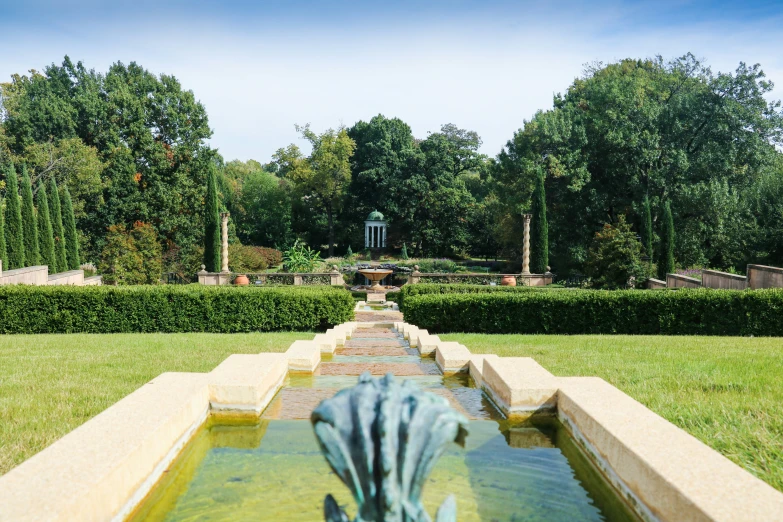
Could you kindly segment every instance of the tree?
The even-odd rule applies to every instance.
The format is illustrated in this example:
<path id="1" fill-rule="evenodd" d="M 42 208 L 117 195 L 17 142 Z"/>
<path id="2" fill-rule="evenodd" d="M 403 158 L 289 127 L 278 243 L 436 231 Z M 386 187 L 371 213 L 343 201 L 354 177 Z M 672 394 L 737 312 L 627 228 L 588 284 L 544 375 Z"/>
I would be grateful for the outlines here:
<path id="1" fill-rule="evenodd" d="M 158 235 L 153 226 L 147 223 L 139 222 L 135 222 L 130 233 L 136 251 L 141 255 L 142 261 L 142 265 L 141 269 L 142 275 L 142 280 L 141 284 L 159 284 L 162 277 L 162 249 L 158 239 Z"/>
<path id="2" fill-rule="evenodd" d="M 47 195 L 43 185 L 39 184 L 36 194 L 36 198 L 38 213 L 37 220 L 41 262 L 47 265 L 51 273 L 58 273 L 56 260 L 53 230 Z"/>
<path id="3" fill-rule="evenodd" d="M 287 176 L 295 182 L 295 187 L 302 197 L 311 201 L 325 212 L 327 220 L 328 236 L 328 256 L 333 258 L 335 241 L 335 219 L 342 206 L 351 177 L 350 160 L 357 144 L 349 137 L 345 128 L 329 129 L 319 136 L 306 125 L 304 127 L 296 126 L 297 130 L 313 147 L 312 153 L 306 160 L 294 162 Z"/>
<path id="4" fill-rule="evenodd" d="M 25 254 L 24 247 L 22 218 L 18 190 L 18 183 L 16 173 L 13 165 L 9 165 L 6 170 L 6 205 L 5 228 L 6 246 L 8 257 L 8 269 L 16 269 L 25 267 Z"/>
<path id="5" fill-rule="evenodd" d="M 25 165 L 23 163 L 22 168 L 22 182 L 21 186 L 22 202 L 21 210 L 23 229 L 23 235 L 25 255 L 25 263 L 29 266 L 37 266 L 40 262 L 40 250 L 39 245 L 37 220 L 34 206 L 31 182 Z"/>
<path id="6" fill-rule="evenodd" d="M 549 250 L 548 241 L 548 228 L 546 212 L 545 180 L 543 171 L 539 171 L 532 197 L 531 204 L 532 222 L 530 267 L 533 273 L 543 273 L 547 272 L 548 266 L 548 254 Z"/>
<path id="7" fill-rule="evenodd" d="M 0 197 L 0 261 L 7 265 L 7 253 L 5 235 L 5 220 L 3 208 L 3 199 L 4 198 Z M 0 270 L 5 266 L 0 265 Z"/>
<path id="8" fill-rule="evenodd" d="M 409 258 L 407 251 L 407 247 L 405 242 L 403 242 L 403 244 L 401 252 L 401 258 L 404 260 L 408 260 Z"/>
<path id="9" fill-rule="evenodd" d="M 672 214 L 670 202 L 666 201 L 663 207 L 663 213 L 662 226 L 660 238 L 660 250 L 657 271 L 658 278 L 665 281 L 667 273 L 673 273 L 675 268 L 674 249 L 675 234 Z"/>
<path id="10" fill-rule="evenodd" d="M 645 195 L 642 205 L 641 228 L 641 239 L 644 251 L 651 261 L 654 256 L 652 244 L 653 244 L 653 236 L 651 210 L 649 198 Z"/>
<path id="11" fill-rule="evenodd" d="M 106 243 L 101 253 L 99 264 L 99 269 L 104 275 L 104 280 L 107 284 L 118 285 L 158 284 L 162 276 L 162 249 L 157 237 L 157 233 L 152 225 L 137 221 L 129 231 L 124 225 L 114 225 L 109 227 Z"/>
<path id="12" fill-rule="evenodd" d="M 55 247 L 55 264 L 57 272 L 63 272 L 68 270 L 68 265 L 65 236 L 61 206 L 58 188 L 55 179 L 51 177 L 50 183 L 51 217 Z"/>
<path id="13" fill-rule="evenodd" d="M 239 205 L 234 206 L 238 210 L 237 219 L 237 234 L 243 242 L 254 245 L 284 248 L 292 244 L 294 240 L 292 230 L 292 207 L 290 191 L 287 187 L 291 183 L 280 179 L 273 174 L 259 169 L 248 174 L 243 183 L 239 200 Z"/>
<path id="14" fill-rule="evenodd" d="M 641 245 L 629 224 L 625 222 L 625 217 L 621 215 L 615 225 L 605 224 L 602 230 L 596 233 L 588 253 L 586 268 L 587 274 L 591 276 L 593 285 L 598 288 L 607 288 L 611 289 L 626 288 L 632 280 L 639 284 L 643 278 L 643 269 L 640 262 Z"/>
<path id="15" fill-rule="evenodd" d="M 204 263 L 208 272 L 217 272 L 221 269 L 220 250 L 221 241 L 220 236 L 220 224 L 219 207 L 216 180 L 216 173 L 214 167 L 208 172 L 204 223 L 205 223 L 204 246 Z"/>
<path id="16" fill-rule="evenodd" d="M 66 184 L 63 189 L 62 209 L 66 250 L 67 264 L 69 270 L 78 270 L 81 264 L 79 249 L 79 240 L 76 226 L 71 197 Z"/>

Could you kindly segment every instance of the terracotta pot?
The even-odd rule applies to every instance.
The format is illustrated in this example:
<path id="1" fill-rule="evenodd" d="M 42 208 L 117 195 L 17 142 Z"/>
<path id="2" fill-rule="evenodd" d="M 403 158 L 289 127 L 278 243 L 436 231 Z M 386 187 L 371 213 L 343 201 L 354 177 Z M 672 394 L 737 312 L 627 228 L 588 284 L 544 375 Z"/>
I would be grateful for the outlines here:
<path id="1" fill-rule="evenodd" d="M 237 285 L 242 286 L 249 285 L 249 280 L 247 276 L 245 275 L 239 275 L 234 279 L 234 284 Z"/>
<path id="2" fill-rule="evenodd" d="M 504 275 L 501 279 L 501 286 L 516 286 L 517 284 L 515 276 L 509 275 Z"/>

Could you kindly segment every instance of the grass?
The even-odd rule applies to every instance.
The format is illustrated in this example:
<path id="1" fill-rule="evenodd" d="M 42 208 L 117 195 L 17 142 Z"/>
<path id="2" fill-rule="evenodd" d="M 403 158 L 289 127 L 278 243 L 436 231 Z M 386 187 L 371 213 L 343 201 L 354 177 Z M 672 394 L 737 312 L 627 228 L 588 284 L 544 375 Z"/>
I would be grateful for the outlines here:
<path id="1" fill-rule="evenodd" d="M 560 376 L 598 376 L 611 383 L 671 422 L 680 427 L 777 489 L 783 492 L 783 345 L 783 338 L 637 336 L 574 336 L 450 334 L 440 336 L 442 340 L 459 341 L 475 353 L 493 353 L 503 356 L 530 356 L 554 374 Z"/>
<path id="2" fill-rule="evenodd" d="M 299 332 L 293 333 L 235 334 L 118 334 L 18 335 L 0 336 L 0 476 L 161 373 L 169 371 L 192 372 L 209 372 L 232 353 L 284 352 L 294 340 L 312 338 L 312 334 Z"/>

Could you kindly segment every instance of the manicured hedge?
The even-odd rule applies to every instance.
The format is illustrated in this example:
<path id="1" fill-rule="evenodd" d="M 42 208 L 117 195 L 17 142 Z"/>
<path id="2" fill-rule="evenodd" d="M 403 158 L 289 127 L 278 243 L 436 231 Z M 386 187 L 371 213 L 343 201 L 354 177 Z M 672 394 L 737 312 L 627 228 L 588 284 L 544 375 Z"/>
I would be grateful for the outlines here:
<path id="1" fill-rule="evenodd" d="M 532 292 L 501 292 L 477 294 L 448 294 L 410 295 L 405 298 L 405 321 L 433 332 L 517 333 L 528 334 L 633 334 L 783 336 L 783 289 L 747 291 L 696 289 L 680 289 L 676 291 L 603 291 L 595 290 Z"/>
<path id="2" fill-rule="evenodd" d="M 281 288 L 182 286 L 79 287 L 60 286 L 42 287 L 16 285 L 0 287 L 0 333 L 68 333 L 77 332 L 100 333 L 141 332 L 205 332 L 226 333 L 279 330 L 306 330 L 323 329 L 352 319 L 354 303 L 350 293 L 340 287 L 291 287 Z"/>
<path id="3" fill-rule="evenodd" d="M 554 290 L 554 288 L 541 287 L 519 286 L 514 287 L 508 286 L 495 286 L 471 284 L 437 284 L 419 283 L 415 284 L 407 284 L 402 287 L 395 301 L 404 313 L 404 302 L 407 297 L 419 295 L 432 294 L 459 294 L 482 293 L 514 293 L 547 290 Z"/>

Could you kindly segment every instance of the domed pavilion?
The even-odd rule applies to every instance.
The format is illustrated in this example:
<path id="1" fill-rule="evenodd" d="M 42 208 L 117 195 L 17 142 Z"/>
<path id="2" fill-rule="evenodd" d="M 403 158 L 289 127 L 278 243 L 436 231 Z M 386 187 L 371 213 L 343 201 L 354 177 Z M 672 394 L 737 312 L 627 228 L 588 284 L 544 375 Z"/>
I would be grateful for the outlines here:
<path id="1" fill-rule="evenodd" d="M 375 210 L 370 213 L 365 221 L 365 248 L 373 249 L 386 247 L 387 229 L 387 224 L 383 214 L 376 210 Z"/>

